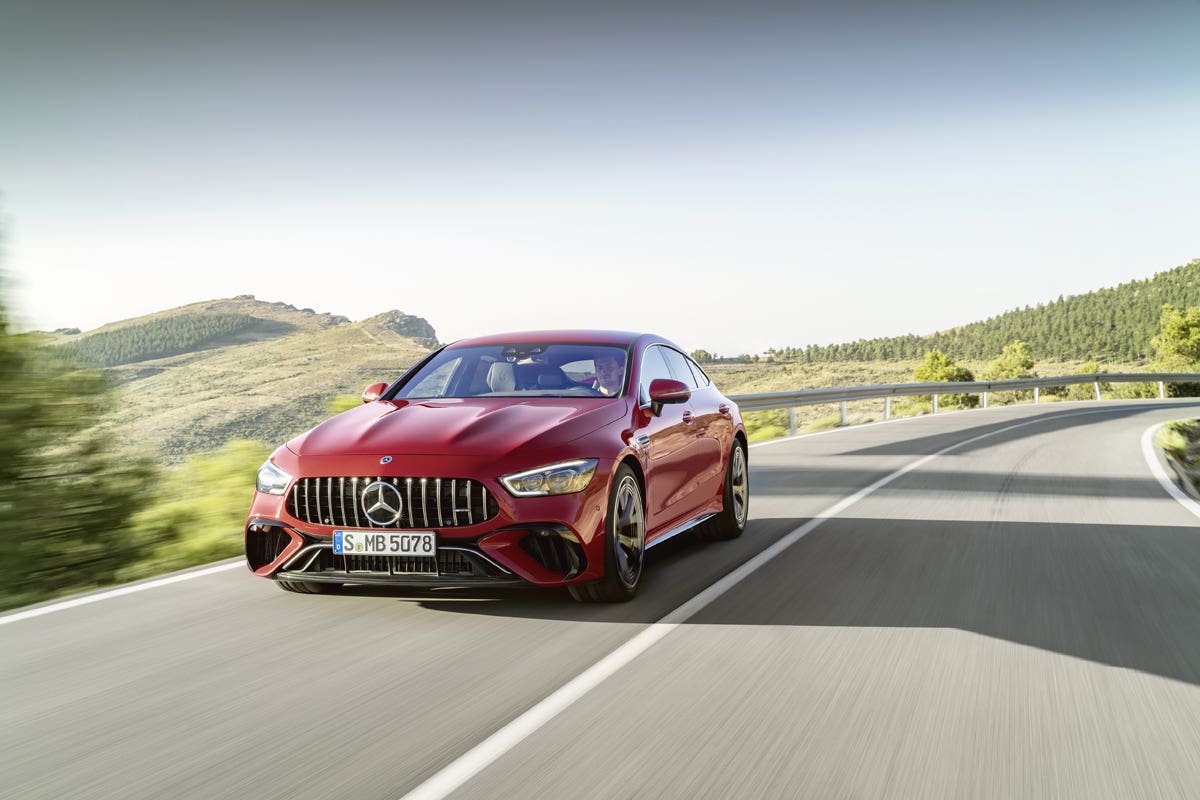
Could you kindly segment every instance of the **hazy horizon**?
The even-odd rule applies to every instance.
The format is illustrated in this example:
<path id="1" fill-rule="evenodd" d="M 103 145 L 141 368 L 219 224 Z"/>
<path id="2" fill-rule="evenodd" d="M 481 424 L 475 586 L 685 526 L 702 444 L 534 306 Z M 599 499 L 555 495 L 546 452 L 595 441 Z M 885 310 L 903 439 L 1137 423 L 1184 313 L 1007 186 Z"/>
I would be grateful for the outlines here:
<path id="1" fill-rule="evenodd" d="M 92 327 L 66 326 L 55 329 L 36 329 L 47 334 L 61 331 L 78 329 L 80 333 L 87 333 L 105 326 L 201 303 L 216 302 L 246 298 L 270 304 L 284 303 L 299 311 L 310 311 L 314 313 L 347 317 L 354 324 L 375 316 L 394 311 L 425 319 L 437 332 L 439 342 L 446 343 L 454 340 L 442 335 L 437 322 L 415 309 L 399 308 L 382 308 L 359 317 L 351 317 L 333 308 L 316 308 L 292 303 L 284 297 L 265 297 L 243 294 L 226 297 L 215 297 L 203 298 L 174 306 L 152 309 L 142 314 L 107 320 Z M 966 320 L 939 330 L 901 331 L 876 337 L 857 337 L 837 341 L 805 342 L 789 342 L 773 344 L 759 351 L 743 351 L 723 350 L 703 342 L 693 343 L 688 349 L 704 349 L 723 358 L 764 353 L 772 347 L 778 349 L 811 345 L 825 346 L 851 343 L 860 338 L 888 338 L 909 335 L 926 336 L 976 323 L 985 322 L 989 318 L 1025 308 L 1053 303 L 1061 297 L 1067 298 L 1078 295 L 1061 295 L 1053 298 L 1045 298 L 998 311 L 985 318 Z M 1131 280 L 1136 281 L 1149 279 L 1160 273 L 1170 271 L 1187 265 L 1182 264 Z M 1082 294 L 1100 290 L 1117 288 L 1118 284 L 1109 286 L 1099 286 Z M 516 328 L 491 331 L 499 333 L 529 329 Z M 661 335 L 664 331 L 653 330 Z"/>
<path id="2" fill-rule="evenodd" d="M 393 308 L 428 319 L 444 341 L 501 330 L 578 326 L 654 330 L 686 346 L 728 354 L 944 330 L 1022 307 L 1146 278 L 1200 257 L 1200 163 L 1194 143 L 1200 117 L 1200 66 L 1194 58 L 1200 3 L 1184 0 L 1143 4 L 871 2 L 816 7 L 754 3 L 729 5 L 389 4 L 353 2 L 337 6 L 264 3 L 156 4 L 9 3 L 0 20 L 0 211 L 12 318 L 23 327 L 83 329 L 196 302 L 245 294 L 359 320 Z"/>

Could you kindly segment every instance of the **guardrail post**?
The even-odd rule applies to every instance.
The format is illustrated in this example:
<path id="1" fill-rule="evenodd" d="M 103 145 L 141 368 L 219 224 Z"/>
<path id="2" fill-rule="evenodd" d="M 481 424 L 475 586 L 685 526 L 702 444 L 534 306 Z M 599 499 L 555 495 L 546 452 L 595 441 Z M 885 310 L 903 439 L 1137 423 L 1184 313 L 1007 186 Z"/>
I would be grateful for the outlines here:
<path id="1" fill-rule="evenodd" d="M 932 413 L 936 414 L 938 411 L 939 401 L 939 397 L 936 393 L 932 395 Z"/>
<path id="2" fill-rule="evenodd" d="M 982 392 L 982 407 L 986 409 L 988 406 L 988 398 L 989 392 Z"/>
<path id="3" fill-rule="evenodd" d="M 789 407 L 787 411 L 788 429 L 789 435 L 795 436 L 797 432 L 795 409 L 794 407 Z"/>
<path id="4" fill-rule="evenodd" d="M 885 407 L 884 412 L 885 416 L 885 420 L 890 420 L 892 415 L 892 396 L 885 397 Z"/>
<path id="5" fill-rule="evenodd" d="M 845 428 L 848 424 L 847 402 L 843 400 L 840 404 L 840 425 Z"/>
<path id="6" fill-rule="evenodd" d="M 1165 382 L 1159 380 L 1158 384 L 1159 388 L 1159 399 L 1165 399 Z"/>
<path id="7" fill-rule="evenodd" d="M 1101 400 L 1101 394 L 1100 383 L 1098 380 L 1094 383 L 1095 393 L 1095 398 L 1097 401 Z"/>
<path id="8" fill-rule="evenodd" d="M 1034 404 L 1039 404 L 1040 396 L 1040 387 L 1034 387 Z"/>

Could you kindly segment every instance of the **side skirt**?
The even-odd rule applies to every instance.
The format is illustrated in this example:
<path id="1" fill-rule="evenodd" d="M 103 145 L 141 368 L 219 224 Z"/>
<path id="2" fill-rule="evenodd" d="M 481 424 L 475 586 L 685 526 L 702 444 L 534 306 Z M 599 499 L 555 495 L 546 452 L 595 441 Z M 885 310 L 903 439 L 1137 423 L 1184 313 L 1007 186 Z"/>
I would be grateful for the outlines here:
<path id="1" fill-rule="evenodd" d="M 646 545 L 646 550 L 651 549 L 701 524 L 716 515 L 716 513 L 707 513 L 686 522 L 674 528 Z"/>

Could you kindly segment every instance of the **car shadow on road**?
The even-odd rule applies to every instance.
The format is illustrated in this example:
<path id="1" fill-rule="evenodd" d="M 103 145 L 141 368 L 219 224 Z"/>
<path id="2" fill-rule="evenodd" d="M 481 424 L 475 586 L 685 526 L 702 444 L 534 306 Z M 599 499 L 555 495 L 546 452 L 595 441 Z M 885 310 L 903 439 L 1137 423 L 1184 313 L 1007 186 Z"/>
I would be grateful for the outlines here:
<path id="1" fill-rule="evenodd" d="M 1200 531 L 1193 527 L 988 521 L 894 520 L 837 517 L 825 522 L 691 618 L 684 624 L 959 629 L 1121 668 L 1127 668 L 1200 685 Z M 805 521 L 756 519 L 740 541 L 702 544 L 683 537 L 651 552 L 643 590 L 632 603 L 607 606 L 573 605 L 562 592 L 496 594 L 492 602 L 459 603 L 434 597 L 419 600 L 424 606 L 445 612 L 577 621 L 653 623 Z"/>

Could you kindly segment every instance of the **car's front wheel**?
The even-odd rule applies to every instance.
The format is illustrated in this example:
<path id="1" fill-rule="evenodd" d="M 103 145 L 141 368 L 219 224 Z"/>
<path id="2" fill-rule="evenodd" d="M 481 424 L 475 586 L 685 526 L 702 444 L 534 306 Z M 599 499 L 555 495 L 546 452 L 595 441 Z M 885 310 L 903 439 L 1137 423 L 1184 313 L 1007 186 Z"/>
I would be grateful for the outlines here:
<path id="1" fill-rule="evenodd" d="M 621 464 L 615 474 L 606 516 L 604 577 L 597 581 L 569 586 L 569 591 L 576 600 L 587 602 L 620 602 L 629 600 L 636 594 L 642 572 L 646 531 L 644 505 L 641 488 L 633 471 L 627 465 Z"/>

